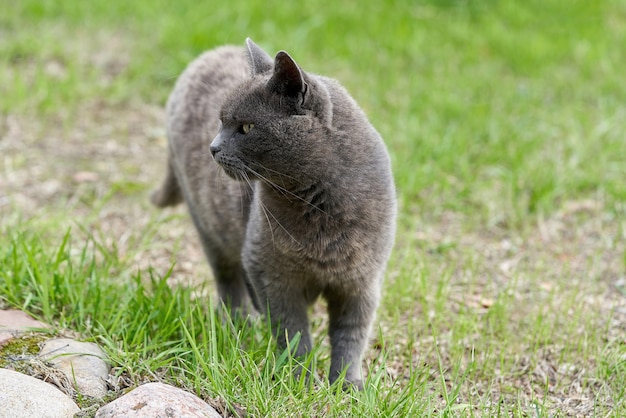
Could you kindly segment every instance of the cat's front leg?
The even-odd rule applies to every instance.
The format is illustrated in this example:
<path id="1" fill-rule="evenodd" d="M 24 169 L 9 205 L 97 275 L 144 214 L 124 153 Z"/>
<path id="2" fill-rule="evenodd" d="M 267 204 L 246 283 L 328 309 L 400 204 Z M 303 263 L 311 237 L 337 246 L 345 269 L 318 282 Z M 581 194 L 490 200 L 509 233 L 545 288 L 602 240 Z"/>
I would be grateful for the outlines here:
<path id="1" fill-rule="evenodd" d="M 300 341 L 292 355 L 295 357 L 300 357 L 305 355 L 312 349 L 312 340 L 309 329 L 309 324 L 307 312 L 307 302 L 304 296 L 299 292 L 281 287 L 269 292 L 267 303 L 269 309 L 268 313 L 273 326 L 273 332 L 277 340 L 277 344 L 281 349 L 285 349 L 297 334 L 300 333 Z"/>
<path id="2" fill-rule="evenodd" d="M 363 388 L 363 379 L 361 367 L 361 358 L 369 337 L 370 330 L 378 303 L 378 291 L 373 289 L 366 289 L 347 295 L 342 292 L 327 291 L 324 295 L 328 303 L 329 323 L 329 333 L 332 351 L 329 378 L 331 385 L 340 375 L 346 369 L 345 381 L 359 390 Z"/>
<path id="3" fill-rule="evenodd" d="M 260 306 L 256 307 L 270 320 L 272 327 L 272 332 L 280 349 L 285 349 L 297 334 L 300 333 L 300 341 L 292 356 L 303 356 L 312 349 L 312 341 L 309 329 L 307 310 L 309 304 L 306 289 L 298 286 L 298 282 L 289 280 L 290 275 L 283 272 L 288 269 L 281 265 L 279 260 L 270 259 L 267 255 L 248 242 L 243 251 L 244 265 L 249 278 L 254 298 Z"/>

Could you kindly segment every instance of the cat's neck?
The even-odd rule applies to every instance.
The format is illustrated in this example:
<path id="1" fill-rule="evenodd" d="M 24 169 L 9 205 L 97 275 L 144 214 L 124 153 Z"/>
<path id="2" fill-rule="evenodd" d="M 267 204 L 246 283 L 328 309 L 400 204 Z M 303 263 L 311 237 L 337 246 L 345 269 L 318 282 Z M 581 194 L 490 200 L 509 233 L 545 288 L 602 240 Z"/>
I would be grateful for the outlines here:
<path id="1" fill-rule="evenodd" d="M 262 199 L 262 204 L 271 208 L 272 210 L 277 211 L 277 215 L 310 217 L 321 218 L 334 219 L 343 212 L 344 201 L 349 196 L 339 193 L 323 181 L 310 181 L 305 183 L 300 183 L 294 186 L 287 188 L 274 184 L 273 185 L 263 182 L 258 182 L 257 186 L 260 193 L 259 198 Z"/>

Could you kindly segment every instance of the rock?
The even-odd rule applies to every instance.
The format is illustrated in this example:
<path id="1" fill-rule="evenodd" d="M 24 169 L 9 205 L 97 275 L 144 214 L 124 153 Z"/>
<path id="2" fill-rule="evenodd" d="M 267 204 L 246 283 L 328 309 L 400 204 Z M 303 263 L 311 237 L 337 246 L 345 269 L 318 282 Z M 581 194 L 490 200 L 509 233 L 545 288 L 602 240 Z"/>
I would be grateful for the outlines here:
<path id="1" fill-rule="evenodd" d="M 47 325 L 34 319 L 24 312 L 17 310 L 0 310 L 0 346 L 22 333 L 26 332 L 31 328 L 47 328 Z"/>
<path id="2" fill-rule="evenodd" d="M 81 394 L 96 398 L 103 398 L 107 393 L 107 385 L 106 381 L 109 375 L 110 367 L 105 360 L 107 356 L 95 343 L 79 342 L 71 339 L 63 338 L 47 340 L 43 346 L 39 355 L 41 359 L 49 363 L 55 368 L 62 371 L 74 385 L 76 390 Z"/>
<path id="3" fill-rule="evenodd" d="M 149 383 L 132 390 L 127 394 L 100 408 L 96 413 L 95 418 L 120 418 L 124 417 L 135 418 L 151 418 L 158 417 L 181 418 L 193 418 L 197 417 L 210 418 L 221 418 L 221 415 L 210 406 L 195 395 L 175 387 L 161 383 Z"/>
<path id="4" fill-rule="evenodd" d="M 98 174 L 94 172 L 84 171 L 79 171 L 81 172 L 76 172 L 73 176 L 73 178 L 76 182 L 81 183 L 92 182 L 96 182 L 100 179 Z"/>
<path id="5" fill-rule="evenodd" d="M 49 418 L 59 418 L 72 417 L 80 410 L 73 400 L 52 385 L 32 377 L 7 369 L 0 369 L 0 418 L 30 418 L 34 417 Z"/>

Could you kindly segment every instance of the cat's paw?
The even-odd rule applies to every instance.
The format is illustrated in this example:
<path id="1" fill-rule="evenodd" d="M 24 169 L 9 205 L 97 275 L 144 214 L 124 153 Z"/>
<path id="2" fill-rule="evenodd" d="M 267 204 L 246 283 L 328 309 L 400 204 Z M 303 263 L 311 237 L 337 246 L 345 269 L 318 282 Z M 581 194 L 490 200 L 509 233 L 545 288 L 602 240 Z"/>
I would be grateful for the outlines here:
<path id="1" fill-rule="evenodd" d="M 353 390 L 361 391 L 364 387 L 364 383 L 362 378 L 358 377 L 351 377 L 347 376 L 343 379 L 340 379 L 338 375 L 335 379 L 331 379 L 330 382 L 331 385 L 337 384 L 341 384 L 343 390 L 347 392 Z"/>
<path id="2" fill-rule="evenodd" d="M 164 188 L 160 188 L 153 191 L 150 196 L 150 202 L 157 207 L 162 208 L 169 206 L 173 206 L 182 202 L 182 198 L 176 193 L 169 192 L 163 189 Z"/>
<path id="3" fill-rule="evenodd" d="M 360 379 L 352 381 L 344 380 L 342 383 L 342 387 L 343 391 L 348 392 L 352 390 L 361 391 L 364 389 L 364 385 L 363 380 Z"/>

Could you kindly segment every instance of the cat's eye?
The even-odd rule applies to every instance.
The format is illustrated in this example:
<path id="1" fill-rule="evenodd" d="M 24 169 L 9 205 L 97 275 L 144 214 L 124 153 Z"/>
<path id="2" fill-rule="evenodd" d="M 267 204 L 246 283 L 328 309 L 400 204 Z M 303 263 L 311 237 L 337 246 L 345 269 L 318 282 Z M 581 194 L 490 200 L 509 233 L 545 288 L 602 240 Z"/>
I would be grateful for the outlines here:
<path id="1" fill-rule="evenodd" d="M 250 131 L 254 126 L 254 124 L 250 123 L 245 123 L 247 124 L 242 124 L 239 129 L 240 133 L 245 134 L 249 133 Z"/>

